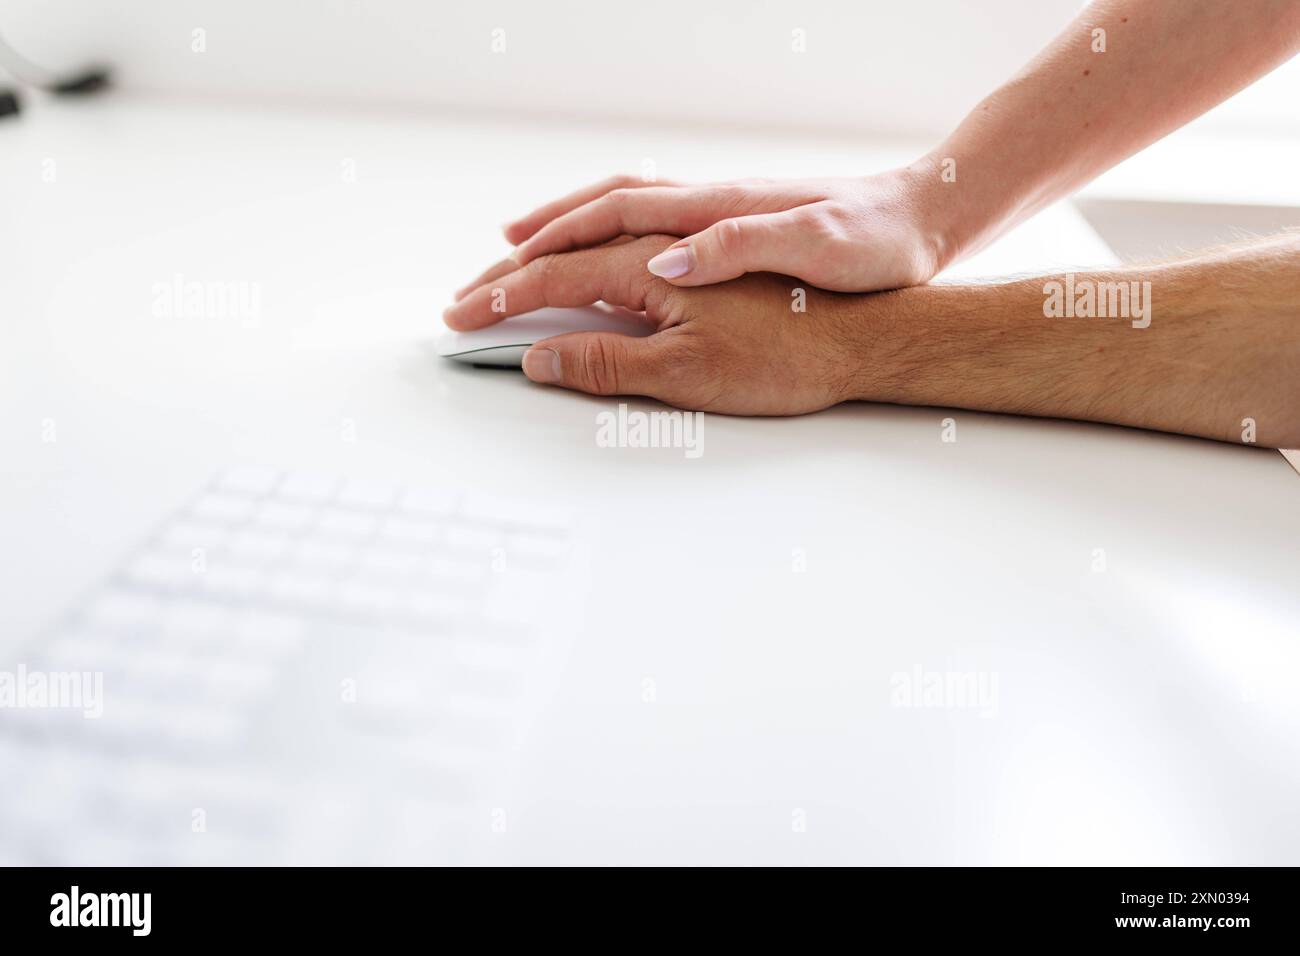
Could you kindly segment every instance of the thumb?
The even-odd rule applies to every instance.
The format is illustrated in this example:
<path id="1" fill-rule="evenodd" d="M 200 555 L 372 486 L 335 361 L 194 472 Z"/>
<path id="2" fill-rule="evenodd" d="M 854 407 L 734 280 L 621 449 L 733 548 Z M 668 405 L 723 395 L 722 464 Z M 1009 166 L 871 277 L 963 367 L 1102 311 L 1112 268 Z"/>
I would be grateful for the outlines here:
<path id="1" fill-rule="evenodd" d="M 696 234 L 676 243 L 649 261 L 646 267 L 651 273 L 678 286 L 697 286 L 730 280 L 751 272 L 773 271 L 787 273 L 798 250 L 787 248 L 786 213 L 768 213 L 724 219 Z"/>
<path id="2" fill-rule="evenodd" d="M 523 372 L 534 382 L 556 385 L 598 395 L 655 395 L 663 367 L 657 336 L 643 338 L 607 332 L 585 332 L 566 334 L 536 343 L 523 356 Z"/>

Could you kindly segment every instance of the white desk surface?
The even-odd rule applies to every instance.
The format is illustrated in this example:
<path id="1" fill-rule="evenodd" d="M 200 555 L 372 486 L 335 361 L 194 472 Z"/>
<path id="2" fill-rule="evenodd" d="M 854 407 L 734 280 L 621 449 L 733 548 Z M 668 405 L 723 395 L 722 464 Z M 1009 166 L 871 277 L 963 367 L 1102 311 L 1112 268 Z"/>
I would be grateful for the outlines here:
<path id="1" fill-rule="evenodd" d="M 908 158 L 910 152 L 850 143 L 729 138 L 721 134 L 465 122 L 428 115 L 337 116 L 114 98 L 38 105 L 0 125 L 4 346 L 0 351 L 1 650 L 7 659 L 108 569 L 140 534 L 226 463 L 253 462 L 466 485 L 562 503 L 577 510 L 593 557 L 584 619 L 553 703 L 518 759 L 508 835 L 484 839 L 483 859 L 507 861 L 1294 864 L 1300 851 L 1294 811 L 1300 794 L 1300 557 L 1300 479 L 1277 453 L 1109 427 L 957 412 L 958 442 L 940 442 L 942 410 L 855 405 L 788 421 L 707 417 L 703 458 L 687 461 L 680 451 L 596 448 L 595 413 L 617 403 L 533 386 L 515 373 L 485 372 L 437 360 L 429 345 L 450 290 L 505 251 L 496 224 L 561 190 L 653 158 L 661 176 L 687 179 L 864 171 Z M 1108 254 L 1077 213 L 1057 206 L 967 268 L 998 271 L 1105 262 Z M 260 323 L 154 317 L 152 287 L 179 274 L 187 280 L 260 283 Z M 997 710 L 894 708 L 891 676 L 920 669 L 997 675 Z M 342 420 L 354 422 L 357 441 L 341 441 Z M 806 554 L 806 571 L 792 572 L 795 548 Z"/>

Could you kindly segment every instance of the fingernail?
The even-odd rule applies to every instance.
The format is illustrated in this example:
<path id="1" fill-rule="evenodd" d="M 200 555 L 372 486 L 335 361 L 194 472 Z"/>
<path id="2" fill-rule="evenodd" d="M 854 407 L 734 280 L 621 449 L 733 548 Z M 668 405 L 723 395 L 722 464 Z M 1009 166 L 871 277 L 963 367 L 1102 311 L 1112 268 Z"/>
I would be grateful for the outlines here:
<path id="1" fill-rule="evenodd" d="M 558 383 L 561 379 L 561 361 L 559 353 L 550 349 L 540 348 L 532 348 L 525 353 L 522 364 L 523 370 L 527 377 L 533 381 L 541 383 Z"/>
<path id="2" fill-rule="evenodd" d="M 694 257 L 690 246 L 685 246 L 666 250 L 650 260 L 647 264 L 648 271 L 657 276 L 668 279 L 676 278 L 686 274 L 694 267 Z"/>

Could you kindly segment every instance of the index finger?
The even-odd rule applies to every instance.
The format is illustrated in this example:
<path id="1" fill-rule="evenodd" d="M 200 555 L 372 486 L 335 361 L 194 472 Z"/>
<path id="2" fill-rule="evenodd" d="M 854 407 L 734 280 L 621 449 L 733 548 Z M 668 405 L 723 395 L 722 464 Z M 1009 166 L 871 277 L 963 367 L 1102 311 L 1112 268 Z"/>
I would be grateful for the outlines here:
<path id="1" fill-rule="evenodd" d="M 529 238 L 544 226 L 556 218 L 582 206 L 616 189 L 629 189 L 647 186 L 677 186 L 675 182 L 655 179 L 651 180 L 629 175 L 615 175 L 599 182 L 582 188 L 540 207 L 521 218 L 503 226 L 507 240 L 516 245 Z"/>
<path id="2" fill-rule="evenodd" d="M 629 242 L 541 257 L 487 285 L 482 286 L 445 310 L 442 318 L 451 329 L 466 331 L 486 327 L 504 319 L 546 307 L 578 307 L 601 301 L 635 311 L 645 311 L 656 306 L 662 297 L 674 289 L 646 271 L 646 262 L 677 240 L 667 236 L 651 236 Z"/>

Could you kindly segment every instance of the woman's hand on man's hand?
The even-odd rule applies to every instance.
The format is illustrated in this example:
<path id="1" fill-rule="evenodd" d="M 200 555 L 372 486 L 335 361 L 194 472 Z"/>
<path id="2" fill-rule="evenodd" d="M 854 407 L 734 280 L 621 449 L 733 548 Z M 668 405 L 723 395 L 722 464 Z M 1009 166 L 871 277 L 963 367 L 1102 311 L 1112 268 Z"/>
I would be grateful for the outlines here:
<path id="1" fill-rule="evenodd" d="M 927 160 L 906 168 L 864 178 L 773 181 L 744 181 L 705 185 L 650 183 L 631 177 L 615 177 L 565 196 L 504 227 L 507 239 L 517 246 L 512 254 L 459 291 L 458 298 L 544 255 L 597 246 L 621 236 L 684 235 L 647 263 L 648 271 L 677 286 L 700 286 L 726 281 L 753 272 L 772 272 L 792 276 L 819 288 L 840 291 L 874 291 L 926 283 L 950 258 L 941 228 L 940 169 Z"/>
<path id="2" fill-rule="evenodd" d="M 524 357 L 524 371 L 532 380 L 601 395 L 645 395 L 684 409 L 748 415 L 785 415 L 812 412 L 858 395 L 862 337 L 868 333 L 860 309 L 850 310 L 853 298 L 802 287 L 797 281 L 774 275 L 753 275 L 721 285 L 681 289 L 649 273 L 647 263 L 677 242 L 673 237 L 651 236 L 586 250 L 542 255 L 468 294 L 444 313 L 447 324 L 456 330 L 474 329 L 546 306 L 574 307 L 602 301 L 642 313 L 658 331 L 644 338 L 597 332 L 572 333 L 536 343 Z M 507 302 L 505 311 L 493 311 L 493 303 Z"/>

